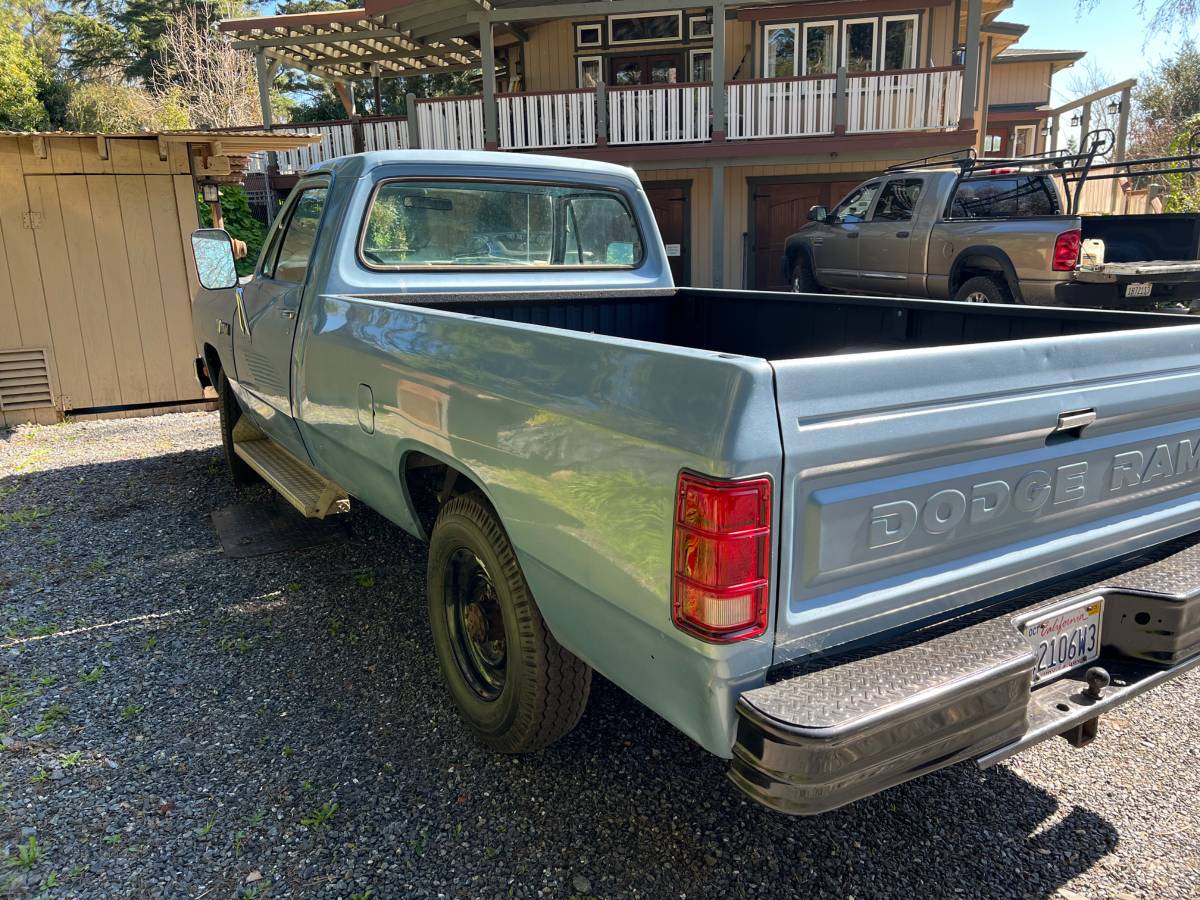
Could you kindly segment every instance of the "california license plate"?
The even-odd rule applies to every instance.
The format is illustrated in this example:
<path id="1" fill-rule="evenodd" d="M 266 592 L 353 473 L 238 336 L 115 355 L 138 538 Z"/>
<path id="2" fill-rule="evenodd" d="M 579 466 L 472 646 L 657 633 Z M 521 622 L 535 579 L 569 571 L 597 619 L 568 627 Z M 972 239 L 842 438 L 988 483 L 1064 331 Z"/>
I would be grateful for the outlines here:
<path id="1" fill-rule="evenodd" d="M 1151 295 L 1153 286 L 1152 283 L 1128 283 L 1125 288 L 1125 298 L 1147 297 Z"/>
<path id="2" fill-rule="evenodd" d="M 1042 683 L 1096 660 L 1100 654 L 1102 631 L 1103 599 L 1093 597 L 1039 616 L 1024 623 L 1025 635 L 1035 650 L 1037 662 L 1033 680 L 1035 684 Z"/>

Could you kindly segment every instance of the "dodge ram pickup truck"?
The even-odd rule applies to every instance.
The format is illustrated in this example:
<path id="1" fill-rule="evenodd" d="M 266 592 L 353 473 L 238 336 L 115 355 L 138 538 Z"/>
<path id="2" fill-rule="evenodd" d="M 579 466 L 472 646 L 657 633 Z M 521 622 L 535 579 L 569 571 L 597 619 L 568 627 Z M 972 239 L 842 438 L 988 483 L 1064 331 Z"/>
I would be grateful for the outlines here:
<path id="1" fill-rule="evenodd" d="M 787 239 L 781 264 L 787 281 L 799 292 L 829 290 L 988 303 L 1013 303 L 1120 309 L 1150 309 L 1169 305 L 1184 309 L 1200 296 L 1200 216 L 1189 214 L 1133 215 L 1068 215 L 1062 180 L 1046 162 L 967 160 L 893 168 L 855 188 L 832 211 L 813 206 L 807 224 Z"/>
<path id="2" fill-rule="evenodd" d="M 272 226 L 253 275 L 238 282 L 225 232 L 202 230 L 192 238 L 203 289 L 193 303 L 199 374 L 220 392 L 222 437 L 234 479 L 264 478 L 308 516 L 327 516 L 359 501 L 428 543 L 427 602 L 436 655 L 449 692 L 471 732 L 498 751 L 542 748 L 569 732 L 582 715 L 595 669 L 730 765 L 731 780 L 754 799 L 785 813 L 820 813 L 960 760 L 989 765 L 1052 735 L 1086 743 L 1102 713 L 1200 664 L 1200 325 L 1173 315 L 675 288 L 648 200 L 632 170 L 594 162 L 511 154 L 411 151 L 361 154 L 318 164 L 301 178 Z"/>

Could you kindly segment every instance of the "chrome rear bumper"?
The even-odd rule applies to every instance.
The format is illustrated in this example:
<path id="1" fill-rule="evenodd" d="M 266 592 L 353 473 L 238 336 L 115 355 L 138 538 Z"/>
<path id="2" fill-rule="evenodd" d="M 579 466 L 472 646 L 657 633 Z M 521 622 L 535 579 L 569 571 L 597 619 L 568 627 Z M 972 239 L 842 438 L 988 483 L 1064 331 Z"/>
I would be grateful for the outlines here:
<path id="1" fill-rule="evenodd" d="M 883 645 L 792 666 L 771 683 L 743 694 L 738 703 L 739 725 L 729 777 L 749 796 L 778 811 L 798 815 L 824 812 L 959 761 L 973 759 L 987 767 L 1059 733 L 1086 743 L 1100 714 L 1200 665 L 1200 536 L 1191 536 L 1156 548 L 1091 575 L 1055 584 L 980 612 L 913 632 Z M 1103 667 L 1113 679 L 1099 699 L 1089 694 L 1082 668 L 1031 690 L 1036 657 L 1017 624 L 1035 611 L 1073 598 L 1100 594 L 1106 599 L 1102 656 L 1094 665 Z"/>

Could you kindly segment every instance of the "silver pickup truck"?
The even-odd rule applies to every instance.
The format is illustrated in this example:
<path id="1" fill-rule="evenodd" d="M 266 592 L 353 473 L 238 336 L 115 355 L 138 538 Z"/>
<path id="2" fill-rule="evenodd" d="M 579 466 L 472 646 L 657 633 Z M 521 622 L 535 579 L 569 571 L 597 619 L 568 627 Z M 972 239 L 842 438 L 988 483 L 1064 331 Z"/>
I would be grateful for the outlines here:
<path id="1" fill-rule="evenodd" d="M 674 288 L 649 203 L 631 169 L 524 154 L 410 152 L 370 153 L 322 163 L 301 178 L 271 230 L 253 276 L 238 283 L 226 233 L 201 230 L 192 239 L 203 285 L 193 307 L 200 377 L 220 391 L 222 436 L 235 479 L 265 478 L 308 516 L 327 516 L 360 501 L 427 543 L 429 621 L 444 681 L 470 731 L 506 753 L 542 748 L 568 732 L 582 715 L 595 669 L 713 753 L 731 759 L 730 778 L 752 798 L 785 813 L 819 813 L 960 760 L 996 761 L 1055 734 L 1085 744 L 1101 714 L 1200 662 L 1200 328 L 1180 316 Z"/>
<path id="2" fill-rule="evenodd" d="M 853 190 L 832 211 L 816 206 L 809 211 L 809 223 L 787 239 L 781 264 L 787 281 L 799 292 L 830 290 L 989 303 L 1014 303 L 1119 309 L 1185 308 L 1200 296 L 1200 216 L 1193 214 L 1141 215 L 1069 215 L 1063 181 L 1048 162 L 965 160 L 893 168 Z"/>

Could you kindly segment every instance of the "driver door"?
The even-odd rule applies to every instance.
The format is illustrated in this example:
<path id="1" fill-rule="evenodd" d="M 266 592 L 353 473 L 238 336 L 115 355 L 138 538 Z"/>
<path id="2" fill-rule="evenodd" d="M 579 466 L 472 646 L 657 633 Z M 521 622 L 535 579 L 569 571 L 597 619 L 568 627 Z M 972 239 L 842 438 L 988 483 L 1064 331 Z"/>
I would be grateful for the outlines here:
<path id="1" fill-rule="evenodd" d="M 239 328 L 234 329 L 234 356 L 236 372 L 248 410 L 267 434 L 301 459 L 308 457 L 295 423 L 291 401 L 292 348 L 303 295 L 308 279 L 311 260 L 325 205 L 327 185 L 324 181 L 301 182 L 284 208 L 254 278 L 247 284 L 239 287 L 248 333 Z"/>
<path id="2" fill-rule="evenodd" d="M 867 219 L 880 187 L 880 181 L 872 181 L 852 192 L 830 212 L 818 234 L 812 240 L 817 278 L 822 285 L 843 290 L 861 290 L 859 269 L 860 225 Z"/>

